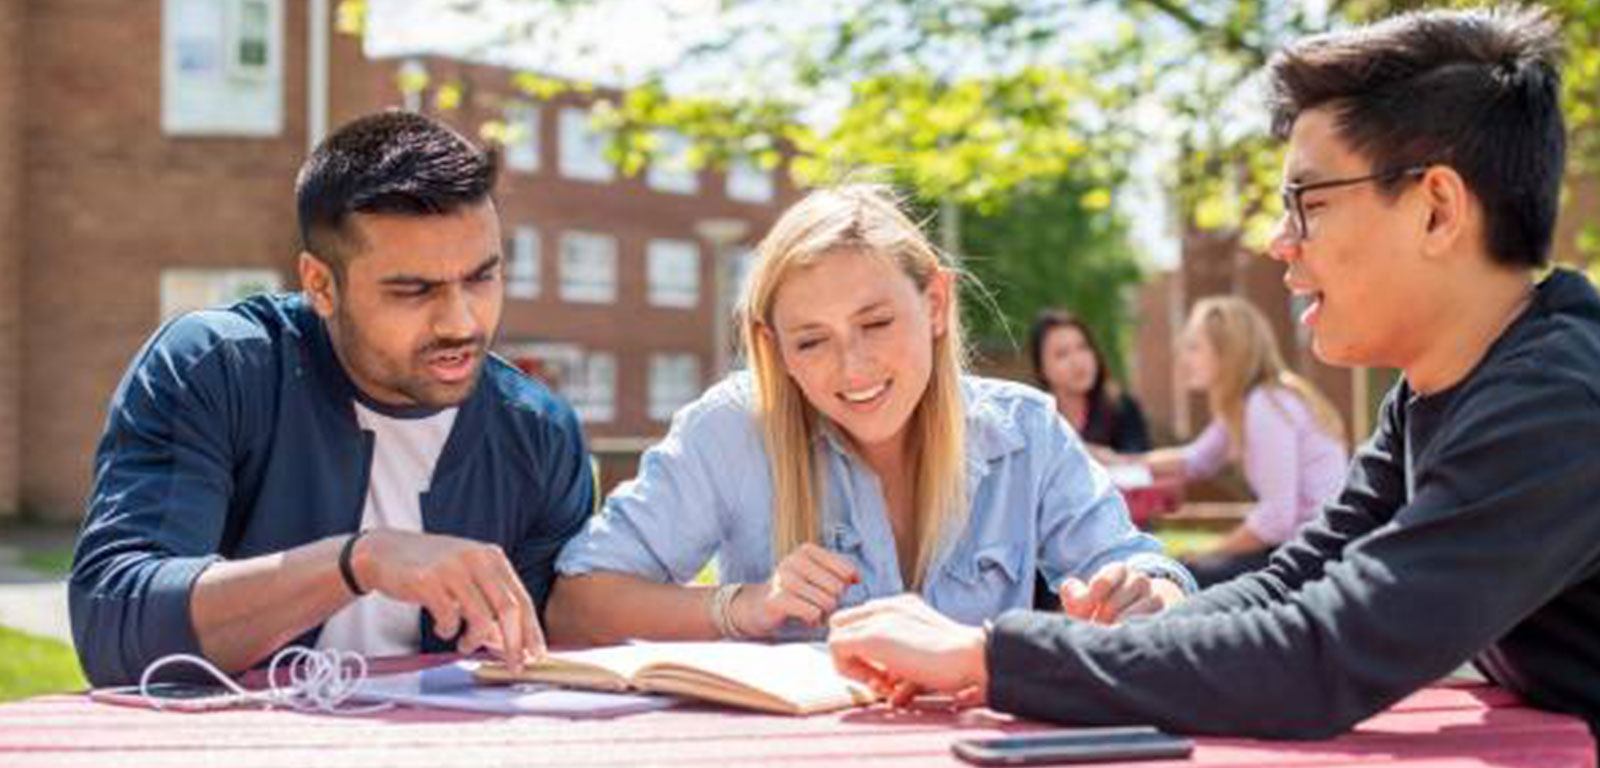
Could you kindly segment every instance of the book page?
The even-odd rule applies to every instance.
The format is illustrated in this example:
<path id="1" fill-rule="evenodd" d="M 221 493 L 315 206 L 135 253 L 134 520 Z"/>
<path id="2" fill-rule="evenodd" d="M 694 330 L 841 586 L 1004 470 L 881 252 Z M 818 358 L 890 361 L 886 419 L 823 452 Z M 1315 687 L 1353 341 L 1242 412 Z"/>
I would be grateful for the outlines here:
<path id="1" fill-rule="evenodd" d="M 808 714 L 867 704 L 876 699 L 870 690 L 837 674 L 825 644 L 771 644 L 746 642 L 710 641 L 706 642 L 644 642 L 579 651 L 554 653 L 514 674 L 497 662 L 482 665 L 475 674 L 480 681 L 495 683 L 531 681 L 615 691 L 635 689 L 688 696 L 759 710 L 791 714 Z"/>
<path id="2" fill-rule="evenodd" d="M 494 683 L 519 682 L 531 681 L 619 691 L 632 687 L 631 681 L 640 667 L 652 660 L 644 645 L 620 645 L 577 651 L 550 653 L 535 663 L 525 665 L 521 673 L 512 673 L 503 664 L 496 662 L 484 664 L 475 673 L 478 680 Z"/>
<path id="3" fill-rule="evenodd" d="M 871 703 L 875 698 L 869 689 L 839 675 L 824 644 L 770 644 L 722 641 L 697 643 L 654 643 L 638 646 L 649 649 L 650 661 L 633 675 L 637 685 L 645 689 L 701 696 L 715 700 L 773 711 L 785 711 L 801 714 L 831 710 Z M 738 688 L 757 693 L 758 697 L 738 696 Z"/>

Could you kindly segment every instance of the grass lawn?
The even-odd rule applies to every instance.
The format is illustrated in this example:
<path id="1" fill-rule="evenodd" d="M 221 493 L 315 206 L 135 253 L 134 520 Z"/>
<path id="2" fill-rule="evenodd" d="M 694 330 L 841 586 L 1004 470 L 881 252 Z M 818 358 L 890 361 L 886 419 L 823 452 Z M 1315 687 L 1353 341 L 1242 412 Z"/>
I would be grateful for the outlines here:
<path id="1" fill-rule="evenodd" d="M 8 701 L 46 693 L 57 693 L 81 690 L 87 687 L 74 653 L 67 645 L 53 640 L 37 637 L 0 625 L 0 701 Z"/>
<path id="2" fill-rule="evenodd" d="M 1179 528 L 1155 531 L 1153 535 L 1163 543 L 1169 556 L 1178 557 L 1191 553 L 1208 549 L 1222 539 L 1225 534 L 1212 531 Z"/>
<path id="3" fill-rule="evenodd" d="M 70 546 L 57 549 L 24 553 L 22 559 L 22 565 L 31 570 L 47 575 L 64 577 L 70 573 L 73 551 Z"/>

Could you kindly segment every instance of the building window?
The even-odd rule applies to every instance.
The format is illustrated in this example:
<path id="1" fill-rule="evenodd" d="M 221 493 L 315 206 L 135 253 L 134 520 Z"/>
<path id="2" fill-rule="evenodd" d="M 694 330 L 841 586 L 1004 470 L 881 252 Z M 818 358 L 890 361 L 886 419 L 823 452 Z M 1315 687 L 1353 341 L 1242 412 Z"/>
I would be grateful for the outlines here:
<path id="1" fill-rule="evenodd" d="M 596 129 L 591 125 L 589 113 L 583 109 L 568 107 L 560 111 L 560 172 L 566 177 L 585 181 L 608 182 L 614 179 L 615 169 L 605 155 L 605 150 L 610 139 L 608 133 Z"/>
<path id="2" fill-rule="evenodd" d="M 534 227 L 523 225 L 515 228 L 505 250 L 508 260 L 506 275 L 506 294 L 509 298 L 530 299 L 537 297 L 540 291 L 540 245 L 538 232 Z"/>
<path id="3" fill-rule="evenodd" d="M 657 144 L 653 160 L 649 167 L 646 178 L 648 186 L 655 190 L 683 194 L 695 194 L 698 190 L 698 174 L 690 165 L 689 159 L 691 144 L 687 138 L 675 131 L 657 131 L 655 135 Z"/>
<path id="4" fill-rule="evenodd" d="M 726 194 L 730 199 L 752 203 L 769 203 L 774 199 L 775 185 L 773 174 L 748 160 L 736 160 L 728 167 L 727 174 Z"/>
<path id="5" fill-rule="evenodd" d="M 569 232 L 562 236 L 560 254 L 560 296 L 564 301 L 584 303 L 610 303 L 615 301 L 617 286 L 617 241 L 608 235 L 580 232 Z"/>
<path id="6" fill-rule="evenodd" d="M 649 400 L 649 418 L 658 421 L 668 421 L 679 408 L 692 401 L 698 395 L 700 387 L 699 358 L 693 354 L 653 354 L 650 359 Z"/>
<path id="7" fill-rule="evenodd" d="M 506 132 L 506 165 L 515 171 L 530 172 L 538 171 L 539 166 L 540 140 L 540 111 L 537 105 L 523 103 L 510 105 L 505 111 Z"/>
<path id="8" fill-rule="evenodd" d="M 283 16 L 282 0 L 163 0 L 162 126 L 168 135 L 227 135 L 269 137 L 281 134 L 283 119 L 283 79 L 282 74 Z"/>
<path id="9" fill-rule="evenodd" d="M 647 258 L 648 284 L 648 302 L 654 306 L 692 308 L 699 304 L 700 256 L 697 246 L 691 241 L 665 239 L 653 239 L 648 243 Z"/>
<path id="10" fill-rule="evenodd" d="M 616 358 L 613 354 L 604 352 L 592 352 L 586 356 L 582 366 L 581 380 L 569 394 L 569 398 L 580 419 L 585 422 L 596 423 L 610 422 L 615 419 L 616 398 L 618 374 Z"/>
<path id="11" fill-rule="evenodd" d="M 579 346 L 569 343 L 533 341 L 498 345 L 496 351 L 528 375 L 541 380 L 567 400 L 583 422 L 610 422 L 615 419 L 617 383 L 617 363 L 614 355 L 606 352 L 584 352 Z"/>
<path id="12" fill-rule="evenodd" d="M 730 292 L 730 296 L 735 297 L 741 295 L 746 281 L 754 265 L 756 253 L 753 248 L 746 246 L 734 246 L 728 250 L 728 280 L 725 284 L 726 289 Z M 732 307 L 733 301 L 730 300 L 728 304 Z"/>
<path id="13" fill-rule="evenodd" d="M 160 278 L 160 308 L 162 321 L 186 312 L 229 304 L 246 297 L 260 293 L 281 291 L 282 278 L 276 270 L 253 268 L 234 269 L 224 268 L 170 268 L 162 270 Z"/>

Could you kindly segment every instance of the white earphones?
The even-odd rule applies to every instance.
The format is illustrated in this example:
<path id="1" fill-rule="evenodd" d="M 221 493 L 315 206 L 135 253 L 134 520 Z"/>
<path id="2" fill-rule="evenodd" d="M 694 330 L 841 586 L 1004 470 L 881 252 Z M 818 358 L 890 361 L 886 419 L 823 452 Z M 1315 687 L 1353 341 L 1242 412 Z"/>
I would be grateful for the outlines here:
<path id="1" fill-rule="evenodd" d="M 274 655 L 267 668 L 269 688 L 253 691 L 245 688 L 204 658 L 190 654 L 171 654 L 150 664 L 142 674 L 139 687 L 141 694 L 154 709 L 164 709 L 161 698 L 150 694 L 151 679 L 157 670 L 175 663 L 189 663 L 204 669 L 245 702 L 263 704 L 266 708 L 284 706 L 297 711 L 339 714 L 364 714 L 392 708 L 392 702 L 362 707 L 346 707 L 342 705 L 355 693 L 357 686 L 369 675 L 366 659 L 359 653 L 337 649 L 316 650 L 300 646 L 288 646 Z M 287 683 L 280 682 L 279 666 L 283 665 Z"/>

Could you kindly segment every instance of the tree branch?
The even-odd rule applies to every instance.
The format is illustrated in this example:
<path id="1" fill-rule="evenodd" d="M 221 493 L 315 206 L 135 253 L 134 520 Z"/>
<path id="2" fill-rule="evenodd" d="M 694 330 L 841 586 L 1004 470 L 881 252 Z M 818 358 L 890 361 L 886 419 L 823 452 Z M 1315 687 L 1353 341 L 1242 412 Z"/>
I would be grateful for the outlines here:
<path id="1" fill-rule="evenodd" d="M 1247 41 L 1235 30 L 1211 25 L 1172 0 L 1135 0 L 1151 7 L 1182 25 L 1200 37 L 1212 37 L 1220 40 L 1225 48 L 1233 52 L 1245 54 L 1257 65 L 1264 64 L 1268 57 L 1265 51 Z"/>

